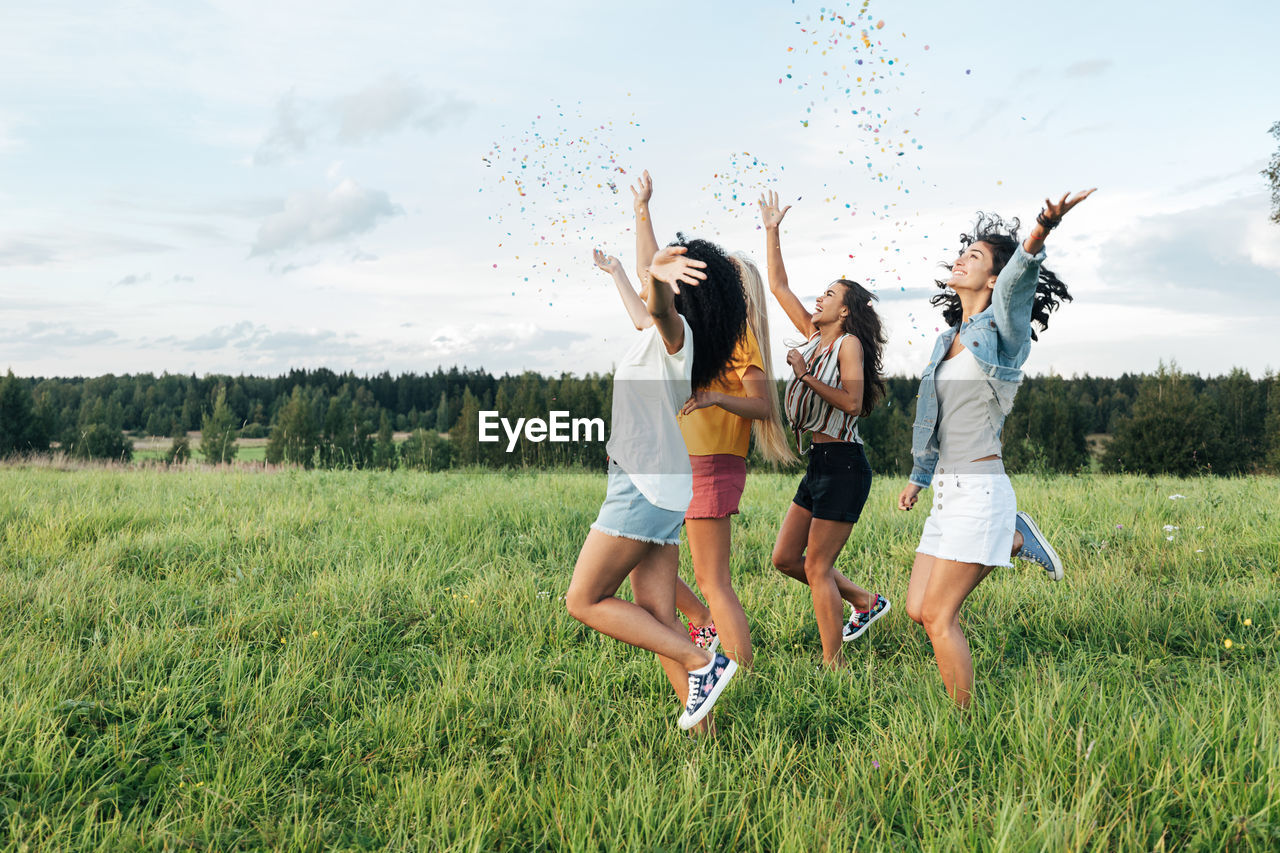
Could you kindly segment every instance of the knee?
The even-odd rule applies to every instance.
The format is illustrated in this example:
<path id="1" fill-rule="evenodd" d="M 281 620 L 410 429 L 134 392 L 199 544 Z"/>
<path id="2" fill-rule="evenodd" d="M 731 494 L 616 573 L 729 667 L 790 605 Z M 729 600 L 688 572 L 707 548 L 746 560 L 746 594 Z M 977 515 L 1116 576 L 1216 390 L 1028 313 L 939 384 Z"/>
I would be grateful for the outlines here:
<path id="1" fill-rule="evenodd" d="M 571 617 L 580 622 L 586 623 L 585 616 L 594 602 L 580 590 L 571 585 L 567 592 L 564 599 L 567 612 Z"/>
<path id="2" fill-rule="evenodd" d="M 727 572 L 714 572 L 701 575 L 695 572 L 695 576 L 699 589 L 709 602 L 716 599 L 721 599 L 734 594 L 731 580 Z"/>
<path id="3" fill-rule="evenodd" d="M 828 564 L 824 561 L 810 560 L 806 560 L 803 569 L 803 574 L 807 581 L 812 582 L 824 581 L 832 576 L 834 569 L 834 565 Z"/>
<path id="4" fill-rule="evenodd" d="M 907 614 L 911 620 L 917 624 L 924 625 L 924 618 L 921 603 L 912 601 L 908 601 L 906 607 Z"/>
<path id="5" fill-rule="evenodd" d="M 929 637 L 934 638 L 944 635 L 950 630 L 955 620 L 953 614 L 941 608 L 931 606 L 926 601 L 920 609 L 918 622 L 923 625 Z"/>
<path id="6" fill-rule="evenodd" d="M 796 573 L 803 558 L 775 548 L 771 558 L 773 567 L 781 573 L 790 575 Z"/>

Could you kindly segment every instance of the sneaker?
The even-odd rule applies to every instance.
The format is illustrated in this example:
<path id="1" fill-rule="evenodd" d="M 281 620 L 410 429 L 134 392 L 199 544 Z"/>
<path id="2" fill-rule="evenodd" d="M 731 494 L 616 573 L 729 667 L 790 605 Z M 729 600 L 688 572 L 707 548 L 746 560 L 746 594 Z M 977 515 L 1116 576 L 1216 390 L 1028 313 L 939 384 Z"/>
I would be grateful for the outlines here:
<path id="1" fill-rule="evenodd" d="M 679 718 L 678 724 L 681 729 L 688 730 L 705 718 L 736 671 L 738 664 L 721 654 L 716 654 L 711 664 L 702 671 L 690 672 L 688 699 L 684 711 Z"/>
<path id="2" fill-rule="evenodd" d="M 890 611 L 891 603 L 888 599 L 877 593 L 869 611 L 853 610 L 850 619 L 844 626 L 842 638 L 844 642 L 849 642 L 858 638 L 876 621 Z"/>
<path id="3" fill-rule="evenodd" d="M 1053 581 L 1060 581 L 1063 577 L 1063 564 L 1058 556 L 1036 524 L 1026 512 L 1018 511 L 1016 515 L 1016 530 L 1022 534 L 1024 542 L 1022 549 L 1014 556 L 1021 559 L 1037 563 L 1045 570 Z"/>
<path id="4" fill-rule="evenodd" d="M 694 626 L 690 621 L 688 625 L 690 638 L 698 647 L 706 650 L 711 653 L 715 653 L 719 645 L 718 633 L 713 622 L 701 627 Z"/>

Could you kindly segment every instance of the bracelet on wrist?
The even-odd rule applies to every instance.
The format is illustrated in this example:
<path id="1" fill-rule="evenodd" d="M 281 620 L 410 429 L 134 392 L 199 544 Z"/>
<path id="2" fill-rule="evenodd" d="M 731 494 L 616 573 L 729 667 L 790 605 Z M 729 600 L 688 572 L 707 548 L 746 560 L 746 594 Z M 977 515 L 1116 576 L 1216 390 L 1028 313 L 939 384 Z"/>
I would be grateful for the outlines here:
<path id="1" fill-rule="evenodd" d="M 1057 227 L 1061 222 L 1061 217 L 1052 217 L 1048 215 L 1046 210 L 1042 208 L 1036 219 L 1037 223 L 1048 231 L 1050 231 Z"/>

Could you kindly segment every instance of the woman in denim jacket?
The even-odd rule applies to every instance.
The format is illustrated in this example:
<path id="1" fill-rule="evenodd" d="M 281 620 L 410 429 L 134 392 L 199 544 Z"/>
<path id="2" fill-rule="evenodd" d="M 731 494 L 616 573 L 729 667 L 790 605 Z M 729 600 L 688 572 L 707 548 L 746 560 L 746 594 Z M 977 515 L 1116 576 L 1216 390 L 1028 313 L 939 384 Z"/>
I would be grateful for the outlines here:
<path id="1" fill-rule="evenodd" d="M 1093 189 L 1055 202 L 1048 200 L 1028 238 L 1019 244 L 1016 219 L 1006 224 L 999 217 L 980 214 L 973 233 L 961 236 L 963 249 L 948 281 L 936 283 L 947 290 L 930 300 L 943 308 L 948 328 L 940 334 L 921 379 L 913 432 L 913 471 L 897 502 L 900 510 L 911 510 L 921 488 L 934 487 L 933 504 L 915 557 L 907 594 L 907 615 L 926 628 L 947 693 L 963 708 L 969 704 L 973 683 L 972 656 L 957 617 L 966 598 L 994 566 L 1009 566 L 1012 555 L 1039 563 L 1055 581 L 1062 577 L 1062 564 L 1030 517 L 1016 510 L 1016 499 L 1001 462 L 1000 438 L 1004 420 L 1011 409 L 1032 341 L 1037 339 L 1033 321 L 1043 330 L 1060 300 L 1071 298 L 1061 280 L 1042 266 L 1044 241 L 1063 216 L 1092 193 Z"/>

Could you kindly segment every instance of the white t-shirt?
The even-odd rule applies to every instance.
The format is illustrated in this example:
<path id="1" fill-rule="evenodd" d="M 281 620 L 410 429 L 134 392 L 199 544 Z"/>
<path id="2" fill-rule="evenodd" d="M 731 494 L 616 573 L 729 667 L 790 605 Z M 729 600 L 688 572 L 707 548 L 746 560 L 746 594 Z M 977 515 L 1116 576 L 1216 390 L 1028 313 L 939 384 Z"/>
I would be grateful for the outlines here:
<path id="1" fill-rule="evenodd" d="M 692 499 L 692 474 L 688 455 L 676 415 L 691 393 L 693 335 L 687 321 L 681 316 L 684 332 L 682 349 L 669 355 L 656 324 L 640 332 L 635 343 L 622 358 L 614 374 L 611 433 L 606 448 L 608 454 L 631 478 L 643 496 L 654 506 L 678 512 L 686 511 Z"/>
<path id="2" fill-rule="evenodd" d="M 938 406 L 939 467 L 961 464 L 989 456 L 1001 456 L 1001 443 L 996 424 L 1002 423 L 1003 416 L 993 389 L 973 354 L 965 347 L 955 356 L 938 363 L 935 373 L 935 384 Z"/>

